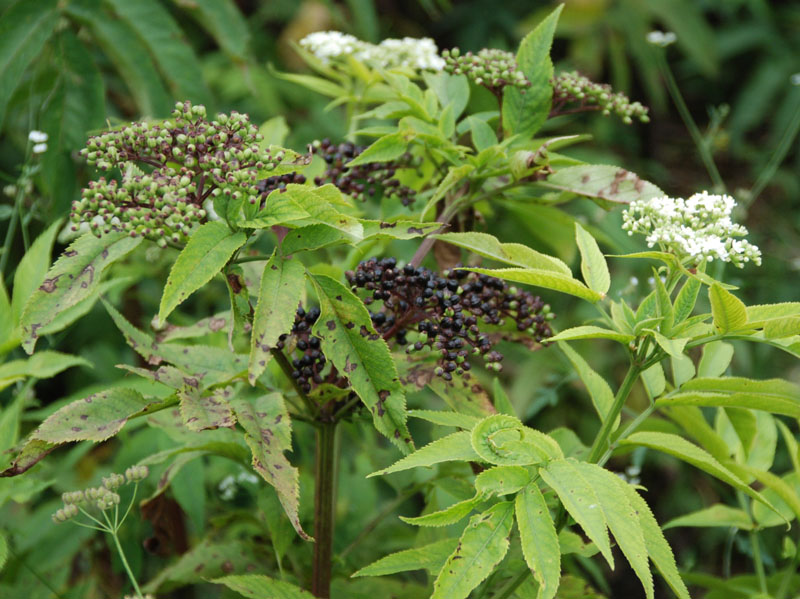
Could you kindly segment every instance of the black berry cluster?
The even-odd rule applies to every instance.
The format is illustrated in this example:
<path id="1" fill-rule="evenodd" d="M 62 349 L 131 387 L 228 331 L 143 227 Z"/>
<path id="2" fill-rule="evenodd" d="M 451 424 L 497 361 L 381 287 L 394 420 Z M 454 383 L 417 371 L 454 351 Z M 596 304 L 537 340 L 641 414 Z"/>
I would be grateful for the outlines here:
<path id="1" fill-rule="evenodd" d="M 281 193 L 285 192 L 287 184 L 302 184 L 306 183 L 306 177 L 300 173 L 296 172 L 291 172 L 281 175 L 277 175 L 258 181 L 257 186 L 262 195 L 262 199 L 261 204 L 263 205 L 268 195 L 277 189 Z"/>
<path id="2" fill-rule="evenodd" d="M 291 352 L 290 357 L 293 370 L 291 375 L 305 393 L 311 392 L 312 386 L 321 384 L 323 380 L 323 374 L 327 361 L 320 348 L 321 339 L 311 334 L 311 328 L 320 315 L 320 309 L 312 308 L 307 311 L 301 306 L 296 311 L 294 324 L 289 335 L 282 335 L 277 344 L 277 349 Z M 290 334 L 293 338 L 293 346 L 288 343 Z"/>
<path id="3" fill-rule="evenodd" d="M 510 329 L 529 335 L 537 343 L 553 335 L 548 322 L 554 318 L 549 307 L 537 296 L 510 286 L 500 279 L 457 269 L 446 272 L 441 276 L 423 267 L 399 266 L 394 258 L 374 259 L 361 262 L 355 271 L 347 271 L 346 276 L 354 292 L 359 293 L 366 305 L 380 305 L 379 309 L 370 313 L 375 329 L 388 341 L 393 339 L 400 345 L 404 345 L 409 353 L 427 349 L 440 353 L 436 374 L 450 381 L 454 373 L 460 375 L 472 368 L 468 357 L 481 355 L 489 369 L 500 371 L 503 356 L 493 347 L 504 331 Z M 491 329 L 483 331 L 487 324 Z"/>
<path id="4" fill-rule="evenodd" d="M 404 206 L 408 206 L 414 202 L 416 191 L 402 184 L 395 177 L 396 169 L 411 166 L 411 155 L 407 154 L 393 161 L 371 163 L 348 167 L 347 163 L 359 155 L 366 147 L 347 142 L 336 145 L 327 139 L 312 143 L 312 152 L 319 155 L 325 160 L 327 167 L 323 175 L 315 178 L 315 185 L 332 183 L 344 193 L 362 201 L 377 195 L 399 199 Z"/>
<path id="5" fill-rule="evenodd" d="M 616 92 L 607 84 L 596 83 L 576 72 L 559 73 L 553 80 L 554 89 L 551 116 L 591 110 L 601 110 L 604 115 L 609 115 L 613 113 L 620 117 L 624 123 L 629 124 L 636 118 L 642 122 L 649 122 L 648 108 L 637 102 L 631 102 L 625 94 Z"/>
<path id="6" fill-rule="evenodd" d="M 462 55 L 458 48 L 442 51 L 442 56 L 445 61 L 444 71 L 453 74 L 464 74 L 477 85 L 482 85 L 500 98 L 505 86 L 513 86 L 523 91 L 532 84 L 525 75 L 518 67 L 514 54 L 498 49 L 482 49 L 476 54 L 469 52 Z"/>
<path id="7" fill-rule="evenodd" d="M 100 179 L 89 184 L 82 194 L 82 199 L 73 203 L 71 217 L 74 231 L 85 222 L 96 235 L 117 231 L 128 231 L 132 237 L 140 235 L 155 240 L 161 245 L 184 242 L 193 228 L 208 219 L 208 207 L 205 202 L 211 199 L 245 201 L 255 204 L 261 193 L 258 187 L 259 174 L 273 169 L 284 157 L 282 152 L 272 155 L 260 147 L 260 136 L 246 115 L 233 112 L 229 115 L 221 114 L 213 121 L 207 121 L 205 108 L 187 103 L 177 103 L 171 119 L 156 123 L 141 122 L 91 137 L 82 153 L 90 164 L 106 171 L 116 166 L 122 174 L 121 181 Z"/>

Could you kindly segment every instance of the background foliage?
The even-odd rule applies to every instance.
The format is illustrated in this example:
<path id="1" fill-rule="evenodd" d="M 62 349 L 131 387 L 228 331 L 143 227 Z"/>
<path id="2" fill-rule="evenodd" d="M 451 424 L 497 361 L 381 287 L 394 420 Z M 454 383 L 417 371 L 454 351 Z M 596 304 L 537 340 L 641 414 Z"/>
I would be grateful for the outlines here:
<path id="1" fill-rule="evenodd" d="M 279 143 L 303 151 L 316 138 L 341 139 L 346 131 L 337 111 L 325 111 L 326 101 L 278 74 L 302 66 L 290 44 L 314 29 L 342 29 L 370 42 L 384 37 L 432 36 L 441 48 L 513 48 L 553 8 L 549 3 L 499 3 L 490 1 L 233 2 L 233 0 L 21 0 L 0 2 L 0 170 L 9 184 L 16 183 L 29 148 L 27 136 L 33 128 L 49 133 L 48 150 L 34 162 L 33 186 L 0 201 L 0 231 L 10 227 L 15 200 L 21 200 L 18 233 L 5 248 L 5 288 L 20 288 L 14 269 L 32 241 L 45 231 L 50 232 L 37 255 L 45 266 L 63 247 L 56 237 L 71 202 L 91 174 L 78 152 L 90 132 L 142 117 L 167 117 L 177 99 L 207 104 L 210 113 L 231 110 L 249 113 L 254 123 L 271 122 L 267 132 Z M 800 69 L 800 7 L 792 3 L 710 0 L 575 0 L 565 5 L 552 52 L 557 70 L 577 69 L 651 106 L 651 124 L 624 126 L 615 120 L 591 115 L 561 117 L 559 132 L 591 132 L 596 143 L 571 151 L 574 157 L 625 166 L 677 196 L 711 186 L 696 149 L 669 97 L 646 33 L 657 27 L 677 32 L 678 42 L 666 54 L 691 113 L 701 129 L 729 188 L 747 198 L 781 143 L 789 144 L 768 185 L 741 209 L 765 254 L 765 268 L 748 270 L 748 279 L 731 280 L 747 304 L 797 300 L 794 275 L 800 267 L 800 152 L 795 141 L 800 121 L 800 87 L 790 78 Z M 60 492 L 85 486 L 102 475 L 121 470 L 157 449 L 178 444 L 161 431 L 132 424 L 115 441 L 96 446 L 84 443 L 53 455 L 33 477 L 0 480 L 0 588 L 8 588 L 9 596 L 52 597 L 119 596 L 120 568 L 106 546 L 87 531 L 53 526 L 50 517 Z M 189 545 L 240 544 L 239 531 L 288 540 L 298 552 L 309 549 L 281 532 L 286 519 L 272 518 L 278 498 L 246 477 L 246 469 L 213 456 L 187 459 L 171 471 L 171 494 L 158 501 L 149 522 L 135 520 L 124 530 L 122 540 L 136 557 L 135 546 L 146 537 L 152 554 L 132 565 L 139 573 L 155 572 L 161 563 Z M 73 362 L 53 362 L 51 372 L 39 370 L 23 381 L 0 382 L 0 450 L 10 449 L 44 416 L 89 391 L 118 384 L 124 375 L 114 364 L 135 363 L 133 352 L 119 343 L 119 333 L 100 305 L 89 316 L 49 340 L 62 351 L 84 358 Z M 365 480 L 365 475 L 394 460 L 394 454 L 371 435 L 351 429 L 342 437 L 341 493 L 335 551 L 343 556 L 339 568 L 351 572 L 378 557 L 368 535 L 380 534 L 383 555 L 422 535 L 393 516 L 419 513 L 413 495 L 397 495 L 386 478 L 380 486 Z M 579 433 L 595 426 L 587 411 L 573 407 L 582 400 L 568 363 L 557 353 L 509 349 L 504 377 L 510 400 L 524 421 L 537 416 L 541 428 L 563 423 Z M 722 491 L 709 481 L 665 458 L 642 469 L 642 484 L 651 489 L 650 503 L 660 523 L 714 502 Z M 740 544 L 725 562 L 726 543 L 740 543 L 723 530 L 680 528 L 669 534 L 681 565 L 717 575 L 747 571 L 746 546 Z M 153 280 L 166 274 L 169 264 L 157 252 L 129 264 L 105 293 L 138 326 L 142 315 L 158 312 L 159 290 Z M 507 210 L 496 233 L 504 241 L 535 240 L 573 266 L 577 264 L 571 223 L 548 222 L 546 235 L 540 221 L 546 214 Z M 737 342 L 735 369 L 744 376 L 783 375 L 798 380 L 797 367 L 787 357 Z M 650 291 L 645 265 L 614 264 L 617 269 L 629 268 L 630 284 L 611 291 L 635 303 Z M 593 577 L 598 588 L 617 596 L 641 592 L 633 572 L 620 567 L 609 579 Z M 598 236 L 606 253 L 621 253 L 634 247 L 617 226 L 605 226 Z M 198 317 L 213 315 L 228 297 L 223 289 L 195 298 L 189 310 Z M 196 563 L 177 560 L 156 586 L 178 588 L 190 579 Z M 611 225 L 618 216 L 583 206 L 572 209 L 596 235 L 601 224 Z M 454 477 L 452 488 L 425 503 L 443 507 L 466 497 Z M 562 329 L 586 316 L 576 301 L 574 311 L 561 310 Z M 287 546 L 263 556 L 264 565 L 292 558 Z M 301 517 L 308 516 L 309 481 L 301 478 Z M 311 447 L 296 447 L 294 464 L 311 464 Z M 779 533 L 765 535 L 769 553 L 780 555 Z M 598 354 L 594 367 L 620 378 Z M 776 469 L 789 469 L 789 456 L 778 452 Z M 224 564 L 213 564 L 213 558 L 194 557 L 225 574 Z M 365 596 L 375 588 L 362 578 Z M 207 596 L 219 596 L 220 590 L 208 588 Z M 479 107 L 489 96 L 471 100 Z"/>

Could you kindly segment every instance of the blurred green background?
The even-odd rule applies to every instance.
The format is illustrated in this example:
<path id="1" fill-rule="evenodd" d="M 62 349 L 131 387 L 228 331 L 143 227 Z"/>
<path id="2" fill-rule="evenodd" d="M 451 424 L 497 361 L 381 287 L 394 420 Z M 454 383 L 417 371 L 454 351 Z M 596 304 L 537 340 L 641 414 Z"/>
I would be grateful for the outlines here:
<path id="1" fill-rule="evenodd" d="M 432 37 L 440 48 L 478 49 L 488 47 L 514 50 L 522 37 L 554 7 L 554 2 L 524 2 L 421 0 L 348 0 L 341 2 L 281 0 L 0 0 L 0 172 L 6 185 L 14 185 L 29 154 L 28 132 L 39 129 L 49 134 L 48 150 L 33 160 L 39 167 L 33 187 L 24 193 L 21 226 L 8 245 L 4 280 L 9 288 L 15 267 L 29 242 L 56 219 L 65 217 L 91 174 L 78 154 L 90 133 L 131 119 L 166 117 L 177 99 L 206 104 L 210 112 L 235 110 L 248 113 L 256 124 L 281 115 L 290 129 L 286 145 L 301 151 L 314 139 L 343 137 L 343 121 L 335 110 L 325 112 L 327 100 L 275 75 L 305 69 L 291 45 L 312 31 L 337 29 L 372 42 L 389 37 Z M 629 125 L 591 113 L 550 120 L 546 134 L 591 133 L 594 139 L 572 152 L 578 158 L 623 166 L 658 184 L 667 194 L 684 196 L 713 186 L 695 145 L 666 88 L 656 49 L 644 40 L 651 30 L 674 31 L 678 41 L 664 52 L 689 110 L 718 166 L 728 190 L 740 200 L 739 218 L 766 256 L 762 267 L 726 273 L 747 304 L 799 300 L 797 280 L 800 269 L 800 160 L 797 133 L 800 117 L 800 3 L 758 0 L 567 0 L 552 53 L 557 70 L 577 70 L 651 107 L 651 123 Z M 102 309 L 96 310 L 51 341 L 56 348 L 86 357 L 96 368 L 73 370 L 35 385 L 32 404 L 43 409 L 25 414 L 27 428 L 73 393 L 121 378 L 114 365 L 136 360 Z M 578 432 L 595 425 L 588 411 L 575 409 L 576 381 L 562 357 L 546 350 L 531 356 L 509 347 L 508 389 L 521 414 L 543 428 L 566 425 Z M 657 469 L 645 470 L 641 483 L 670 490 L 659 498 L 649 498 L 660 522 L 712 502 L 719 489 L 666 461 Z M 129 266 L 137 285 L 108 291 L 129 318 L 144 326 L 160 296 L 157 276 L 142 279 L 142 272 L 166 273 L 166 260 L 156 252 Z M 35 543 L 54 538 L 48 518 L 52 505 L 38 502 L 27 516 L 39 522 L 16 547 L 47 570 L 48 560 L 62 564 L 87 538 L 77 534 L 59 551 L 37 557 Z M 737 373 L 765 378 L 775 373 L 798 381 L 800 373 L 792 360 L 771 350 L 740 344 L 734 365 Z M 682 565 L 719 564 L 724 532 L 698 533 L 685 529 L 670 534 Z M 648 265 L 616 262 L 615 291 L 636 304 L 648 291 Z M 577 207 L 591 224 L 603 226 L 603 249 L 609 253 L 637 248 L 617 227 L 619 215 Z M 508 214 L 496 236 L 506 241 L 526 240 L 549 225 Z M 89 448 L 62 456 L 61 470 L 75 469 L 58 487 L 60 491 L 94 475 L 83 459 Z M 0 502 L 30 499 L 47 486 L 4 479 L 0 484 Z M 5 239 L 13 208 L 14 193 L 0 196 L 0 239 Z M 193 305 L 196 314 L 205 316 L 227 300 L 209 293 Z M 613 375 L 616 354 L 594 351 L 593 366 Z M 558 315 L 562 329 L 585 316 L 563 303 Z M 95 463 L 105 461 L 118 447 L 95 450 Z M 3 524 L 19 510 L 7 504 L 0 511 Z M 199 529 L 206 504 L 190 513 Z M 11 574 L 19 585 L 26 575 L 20 565 Z M 130 450 L 116 462 L 133 461 L 138 450 Z M 11 390 L 0 392 L 0 407 L 9 401 Z M 215 477 L 213 462 L 206 478 Z"/>

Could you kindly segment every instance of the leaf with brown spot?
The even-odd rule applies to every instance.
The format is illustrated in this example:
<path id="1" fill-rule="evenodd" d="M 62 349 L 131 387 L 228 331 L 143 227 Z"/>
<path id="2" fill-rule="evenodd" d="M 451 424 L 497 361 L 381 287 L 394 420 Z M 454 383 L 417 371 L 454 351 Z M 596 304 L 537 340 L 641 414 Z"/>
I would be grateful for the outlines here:
<path id="1" fill-rule="evenodd" d="M 206 336 L 224 329 L 228 324 L 231 317 L 231 312 L 227 310 L 215 314 L 209 317 L 201 319 L 193 324 L 185 326 L 178 326 L 167 324 L 161 329 L 157 329 L 157 317 L 154 317 L 151 325 L 156 332 L 156 341 L 161 342 L 172 341 L 180 339 L 193 338 Z"/>
<path id="2" fill-rule="evenodd" d="M 375 427 L 405 453 L 409 453 L 414 447 L 406 423 L 406 402 L 395 364 L 385 341 L 378 336 L 374 329 L 367 308 L 347 287 L 325 275 L 311 275 L 320 303 L 321 314 L 312 331 L 322 339 L 322 350 L 338 370 L 347 376 L 354 390 L 371 412 Z M 355 327 L 346 327 L 347 323 L 353 323 Z M 366 331 L 367 336 L 362 335 L 361 330 Z"/>
<path id="3" fill-rule="evenodd" d="M 298 511 L 299 501 L 299 474 L 284 455 L 284 451 L 291 451 L 291 422 L 282 397 L 278 392 L 253 398 L 236 398 L 230 402 L 245 432 L 245 441 L 251 450 L 253 468 L 276 490 L 279 499 L 288 517 L 298 534 L 305 540 L 312 540 L 304 531 L 300 523 Z"/>
<path id="4" fill-rule="evenodd" d="M 22 347 L 30 355 L 33 351 L 41 328 L 53 321 L 60 313 L 73 306 L 90 295 L 100 282 L 102 272 L 115 261 L 123 257 L 139 245 L 141 238 L 133 238 L 125 233 L 111 233 L 100 238 L 95 237 L 92 233 L 87 233 L 72 243 L 64 254 L 55 263 L 46 274 L 45 283 L 32 293 L 26 303 L 21 317 Z"/>
<path id="5" fill-rule="evenodd" d="M 216 578 L 228 574 L 260 573 L 265 571 L 265 564 L 269 563 L 273 556 L 268 556 L 266 547 L 242 540 L 216 542 L 211 539 L 205 539 L 184 554 L 176 561 L 162 570 L 142 588 L 143 592 L 156 593 L 166 593 L 173 589 L 198 582 L 198 580 Z"/>
<path id="6" fill-rule="evenodd" d="M 32 434 L 32 438 L 52 443 L 61 443 L 86 440 L 95 441 L 102 441 L 114 435 L 120 431 L 129 418 L 159 410 L 174 404 L 174 399 L 158 400 L 144 396 L 135 390 L 123 388 L 113 388 L 102 392 L 88 396 L 68 404 L 49 416 Z"/>
<path id="7" fill-rule="evenodd" d="M 663 191 L 655 185 L 640 178 L 634 173 L 616 166 L 592 164 L 573 166 L 560 169 L 538 184 L 548 188 L 569 192 L 589 198 L 608 210 L 617 204 L 627 204 L 635 200 L 648 199 L 653 197 L 665 195 Z"/>
<path id="8" fill-rule="evenodd" d="M 0 472 L 0 477 L 9 477 L 16 476 L 25 472 L 36 464 L 58 446 L 58 445 L 37 439 L 29 438 L 12 462 L 10 466 Z"/>
<path id="9" fill-rule="evenodd" d="M 235 426 L 236 421 L 230 401 L 234 394 L 233 387 L 217 388 L 212 391 L 203 392 L 186 384 L 178 393 L 181 415 L 184 423 L 190 430 L 199 431 L 223 427 L 227 428 Z"/>
<path id="10" fill-rule="evenodd" d="M 248 290 L 245 280 L 244 272 L 241 266 L 233 264 L 226 266 L 224 274 L 231 304 L 231 312 L 232 316 L 229 321 L 228 334 L 228 345 L 231 351 L 234 351 L 233 338 L 241 335 L 248 330 L 251 319 L 252 308 L 250 302 Z"/>
<path id="11" fill-rule="evenodd" d="M 105 307 L 131 347 L 151 364 L 158 365 L 162 362 L 168 362 L 197 380 L 200 386 L 205 387 L 232 379 L 246 370 L 245 357 L 225 349 L 201 345 L 183 345 L 176 343 L 158 343 L 151 337 L 130 324 L 109 302 L 103 301 Z"/>
<path id="12" fill-rule="evenodd" d="M 304 289 L 304 267 L 297 259 L 291 260 L 282 259 L 275 251 L 265 265 L 262 277 L 258 302 L 255 311 L 251 336 L 251 347 L 248 370 L 250 384 L 255 384 L 256 379 L 263 373 L 271 356 L 270 351 L 277 343 L 281 335 L 290 332 L 294 319 L 296 309 Z"/>

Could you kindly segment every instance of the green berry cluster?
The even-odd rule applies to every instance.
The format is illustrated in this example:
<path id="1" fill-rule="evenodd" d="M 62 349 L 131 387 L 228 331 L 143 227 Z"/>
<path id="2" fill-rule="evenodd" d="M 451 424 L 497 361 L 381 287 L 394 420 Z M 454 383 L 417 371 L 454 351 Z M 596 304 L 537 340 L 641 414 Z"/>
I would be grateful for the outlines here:
<path id="1" fill-rule="evenodd" d="M 553 107 L 551 111 L 551 116 L 589 110 L 601 110 L 603 114 L 607 116 L 613 113 L 620 117 L 624 123 L 628 124 L 632 123 L 634 118 L 642 122 L 649 122 L 648 108 L 637 102 L 631 102 L 625 94 L 614 92 L 608 84 L 595 83 L 586 77 L 576 72 L 569 72 L 557 74 L 553 80 Z M 562 110 L 565 106 L 574 104 L 578 102 L 579 106 Z"/>
<path id="2" fill-rule="evenodd" d="M 458 48 L 442 51 L 442 56 L 445 61 L 444 71 L 453 74 L 464 74 L 476 84 L 486 87 L 496 95 L 500 95 L 506 86 L 514 86 L 523 91 L 532 84 L 518 67 L 514 54 L 498 49 L 482 49 L 476 54 L 469 52 L 461 55 Z"/>
<path id="3" fill-rule="evenodd" d="M 83 191 L 81 200 L 73 202 L 71 219 L 76 232 L 83 222 L 98 236 L 114 231 L 127 231 L 132 236 L 141 236 L 154 240 L 163 248 L 168 244 L 185 242 L 192 230 L 209 218 L 208 202 L 218 199 L 256 202 L 260 195 L 257 185 L 263 175 L 283 159 L 282 153 L 272 155 L 260 147 L 261 135 L 246 115 L 233 112 L 229 115 L 219 114 L 214 121 L 207 121 L 205 106 L 177 103 L 171 119 L 155 123 L 139 122 L 92 137 L 82 152 L 90 164 L 107 171 L 115 167 L 123 174 L 120 181 L 103 177 L 90 183 Z"/>
<path id="4" fill-rule="evenodd" d="M 119 505 L 121 496 L 116 492 L 122 485 L 130 483 L 137 484 L 147 477 L 149 472 L 146 466 L 139 465 L 128 468 L 124 475 L 115 473 L 103 478 L 101 486 L 70 492 L 62 493 L 62 501 L 64 505 L 53 514 L 52 518 L 54 522 L 59 523 L 65 522 L 77 516 L 82 508 L 94 507 L 101 512 Z"/>

